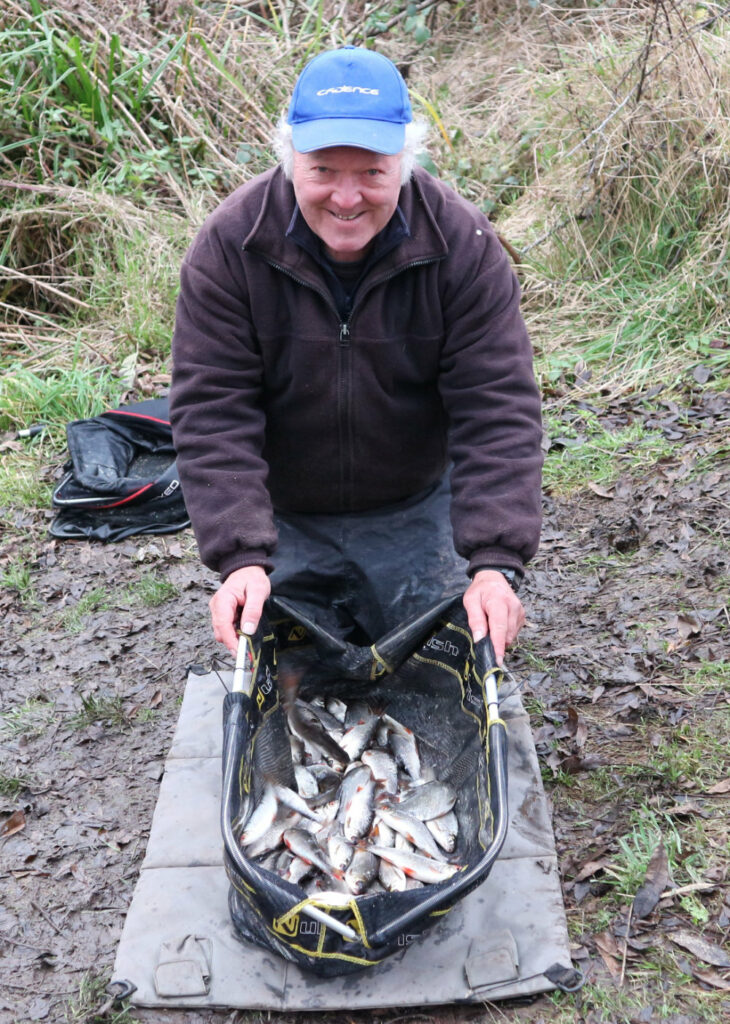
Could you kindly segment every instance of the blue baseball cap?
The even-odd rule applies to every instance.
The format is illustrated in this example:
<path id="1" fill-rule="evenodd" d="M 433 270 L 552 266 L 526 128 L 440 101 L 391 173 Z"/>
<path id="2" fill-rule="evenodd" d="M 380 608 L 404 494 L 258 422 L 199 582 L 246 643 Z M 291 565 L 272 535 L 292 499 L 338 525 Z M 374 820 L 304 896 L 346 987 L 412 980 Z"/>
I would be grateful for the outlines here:
<path id="1" fill-rule="evenodd" d="M 406 124 L 413 119 L 406 84 L 394 64 L 382 54 L 361 47 L 347 46 L 320 54 L 307 64 L 296 82 L 286 119 L 292 126 L 292 139 L 295 150 L 302 153 L 335 146 L 352 146 L 390 155 L 400 153 L 404 146 Z"/>

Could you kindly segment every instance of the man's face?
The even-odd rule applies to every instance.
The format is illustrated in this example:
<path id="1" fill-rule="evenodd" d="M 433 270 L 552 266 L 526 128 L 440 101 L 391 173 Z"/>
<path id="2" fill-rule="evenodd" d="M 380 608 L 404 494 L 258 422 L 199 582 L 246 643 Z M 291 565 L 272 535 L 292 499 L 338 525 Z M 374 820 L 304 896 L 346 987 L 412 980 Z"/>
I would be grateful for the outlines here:
<path id="1" fill-rule="evenodd" d="M 295 195 L 304 219 L 312 230 L 323 242 L 330 258 L 343 262 L 356 261 L 365 255 L 375 235 L 385 227 L 396 208 L 400 191 L 401 155 L 389 156 L 358 148 L 345 146 L 328 148 L 304 154 L 295 151 L 292 178 Z"/>

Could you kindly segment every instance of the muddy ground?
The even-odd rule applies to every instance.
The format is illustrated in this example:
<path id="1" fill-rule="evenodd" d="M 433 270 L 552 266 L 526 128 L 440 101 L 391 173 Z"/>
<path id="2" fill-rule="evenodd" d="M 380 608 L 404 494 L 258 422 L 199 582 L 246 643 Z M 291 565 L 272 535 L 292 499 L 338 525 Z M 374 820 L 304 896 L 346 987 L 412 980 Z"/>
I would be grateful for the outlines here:
<path id="1" fill-rule="evenodd" d="M 727 602 L 729 474 L 721 453 L 729 405 L 714 393 L 688 386 L 677 406 L 656 396 L 626 399 L 599 410 L 603 424 L 619 427 L 637 418 L 672 441 L 672 455 L 644 472 L 579 490 L 570 497 L 546 494 L 543 542 L 524 589 L 529 622 L 508 662 L 530 711 L 552 806 L 575 961 L 590 978 L 584 994 L 556 1001 L 543 997 L 530 1006 L 326 1015 L 330 1024 L 358 1021 L 553 1020 L 565 1012 L 574 1021 L 649 1020 L 689 1021 L 730 1017 L 727 970 L 688 949 L 676 949 L 683 993 L 661 1014 L 667 985 L 647 967 L 666 954 L 671 931 L 691 932 L 716 947 L 722 945 L 730 927 L 726 840 L 720 816 L 726 811 L 728 760 L 712 737 L 726 736 L 727 708 Z M 0 1022 L 109 1020 L 96 1015 L 143 858 L 158 787 L 190 664 L 208 665 L 220 653 L 209 632 L 206 606 L 216 579 L 199 565 L 190 531 L 166 538 L 133 538 L 116 545 L 50 542 L 47 510 L 6 512 L 0 571 L 20 562 L 30 566 L 32 591 L 0 590 L 2 622 L 0 775 L 7 781 L 0 804 Z M 639 815 L 653 811 L 681 828 L 700 820 L 703 830 L 689 832 L 683 856 L 697 855 L 705 886 L 694 895 L 704 911 L 693 920 L 676 897 L 667 897 L 626 931 L 627 901 L 618 897 L 608 869 L 622 855 L 619 841 Z M 258 1014 L 134 1010 L 128 1018 L 155 1024 L 258 1020 Z M 595 992 L 615 990 L 645 984 L 645 1004 L 623 1018 L 603 1009 Z M 712 1017 L 697 1009 L 711 995 Z M 152 578 L 145 600 L 140 599 L 141 581 Z M 58 464 L 40 471 L 53 477 Z"/>

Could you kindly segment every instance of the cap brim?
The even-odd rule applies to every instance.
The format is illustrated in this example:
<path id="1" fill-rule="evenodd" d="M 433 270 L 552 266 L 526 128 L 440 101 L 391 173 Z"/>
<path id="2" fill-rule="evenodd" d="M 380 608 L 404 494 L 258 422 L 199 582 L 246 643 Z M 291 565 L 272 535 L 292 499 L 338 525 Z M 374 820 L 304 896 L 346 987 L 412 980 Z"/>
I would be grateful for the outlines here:
<path id="1" fill-rule="evenodd" d="M 350 146 L 368 150 L 386 155 L 395 155 L 403 151 L 405 140 L 405 125 L 378 120 L 335 118 L 323 118 L 292 125 L 292 141 L 295 150 L 302 153 L 338 146 Z"/>

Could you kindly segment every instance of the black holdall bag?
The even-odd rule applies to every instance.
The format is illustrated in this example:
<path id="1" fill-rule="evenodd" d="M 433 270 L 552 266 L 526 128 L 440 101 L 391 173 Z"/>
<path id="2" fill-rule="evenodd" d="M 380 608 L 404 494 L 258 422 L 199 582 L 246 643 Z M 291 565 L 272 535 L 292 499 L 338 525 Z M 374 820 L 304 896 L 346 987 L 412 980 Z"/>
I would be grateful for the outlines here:
<path id="1" fill-rule="evenodd" d="M 167 398 L 158 398 L 121 406 L 89 419 L 73 421 L 66 428 L 70 458 L 61 481 L 53 492 L 52 504 L 58 513 L 49 530 L 51 536 L 61 539 L 85 538 L 106 541 L 117 541 L 136 534 L 177 532 L 189 525 L 176 464 Z"/>
<path id="2" fill-rule="evenodd" d="M 502 847 L 507 831 L 507 742 L 505 724 L 499 717 L 497 692 L 500 676 L 488 637 L 474 645 L 460 595 L 450 596 L 367 647 L 357 646 L 330 635 L 289 599 L 270 597 L 255 635 L 248 642 L 247 671 L 238 670 L 224 702 L 223 777 L 221 820 L 227 874 L 230 880 L 229 907 L 234 926 L 244 940 L 270 950 L 320 976 L 338 976 L 365 969 L 402 950 L 486 879 Z M 313 896 L 247 857 L 237 832 L 260 801 L 266 782 L 276 775 L 284 785 L 293 774 L 285 716 L 277 683 L 278 672 L 288 665 L 300 676 L 299 695 L 305 699 L 318 695 L 363 699 L 384 709 L 415 733 L 423 761 L 457 790 L 458 843 L 451 859 L 461 867 L 448 880 L 403 892 L 379 892 L 328 902 L 326 894 Z"/>

